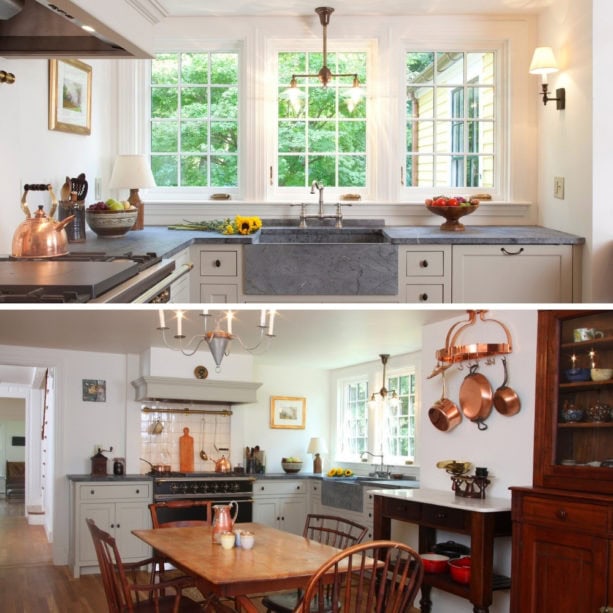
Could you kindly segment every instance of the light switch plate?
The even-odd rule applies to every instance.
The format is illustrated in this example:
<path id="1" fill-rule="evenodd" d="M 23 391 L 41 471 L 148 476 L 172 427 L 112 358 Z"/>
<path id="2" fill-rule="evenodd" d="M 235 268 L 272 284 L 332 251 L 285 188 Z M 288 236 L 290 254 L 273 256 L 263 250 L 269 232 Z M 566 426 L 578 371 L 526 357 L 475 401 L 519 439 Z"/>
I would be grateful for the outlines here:
<path id="1" fill-rule="evenodd" d="M 554 197 L 558 199 L 564 199 L 565 180 L 564 177 L 554 177 Z"/>

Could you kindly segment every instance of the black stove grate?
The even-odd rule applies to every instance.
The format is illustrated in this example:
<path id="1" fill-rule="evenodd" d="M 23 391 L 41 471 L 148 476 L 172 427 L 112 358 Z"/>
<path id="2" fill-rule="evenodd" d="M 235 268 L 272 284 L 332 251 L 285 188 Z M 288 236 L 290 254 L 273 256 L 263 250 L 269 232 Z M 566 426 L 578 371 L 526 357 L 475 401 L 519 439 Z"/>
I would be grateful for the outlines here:
<path id="1" fill-rule="evenodd" d="M 92 296 L 88 293 L 80 293 L 73 291 L 63 291 L 53 292 L 41 287 L 27 292 L 12 292 L 9 290 L 4 290 L 0 289 L 0 303 L 84 303 L 89 301 Z"/>

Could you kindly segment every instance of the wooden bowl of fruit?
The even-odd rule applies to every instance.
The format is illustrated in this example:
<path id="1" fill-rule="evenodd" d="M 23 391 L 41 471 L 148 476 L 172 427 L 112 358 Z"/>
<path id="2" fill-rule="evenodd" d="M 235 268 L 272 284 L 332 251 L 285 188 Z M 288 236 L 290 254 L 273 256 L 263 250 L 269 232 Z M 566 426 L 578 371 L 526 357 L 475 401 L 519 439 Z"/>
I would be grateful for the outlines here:
<path id="1" fill-rule="evenodd" d="M 445 222 L 439 228 L 444 231 L 465 231 L 465 226 L 458 220 L 464 216 L 472 213 L 479 207 L 479 200 L 473 198 L 468 200 L 461 196 L 453 197 L 438 196 L 425 201 L 426 207 L 429 211 L 445 218 Z"/>
<path id="2" fill-rule="evenodd" d="M 134 225 L 136 221 L 138 210 L 126 202 L 120 202 L 110 199 L 105 202 L 98 202 L 89 206 L 85 212 L 85 217 L 90 229 L 100 237 L 117 237 L 125 235 Z"/>

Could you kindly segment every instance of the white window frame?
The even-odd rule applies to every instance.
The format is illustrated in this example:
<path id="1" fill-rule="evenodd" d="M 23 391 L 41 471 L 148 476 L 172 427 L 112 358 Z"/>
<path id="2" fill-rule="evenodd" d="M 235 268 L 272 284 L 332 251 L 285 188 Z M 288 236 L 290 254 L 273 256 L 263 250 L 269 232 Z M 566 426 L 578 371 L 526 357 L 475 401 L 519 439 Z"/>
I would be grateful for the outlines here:
<path id="1" fill-rule="evenodd" d="M 419 382 L 417 378 L 417 369 L 414 364 L 410 366 L 397 369 L 387 373 L 387 378 L 393 377 L 412 376 L 415 378 L 415 397 L 413 409 L 414 411 L 415 427 L 414 431 L 415 451 L 416 451 L 418 443 L 418 429 L 417 425 L 418 413 L 418 394 Z M 385 458 L 386 462 L 390 464 L 403 464 L 406 460 L 414 461 L 416 456 L 400 456 L 386 455 Z M 390 397 L 393 390 L 387 386 Z"/>
<path id="2" fill-rule="evenodd" d="M 335 456 L 337 461 L 360 461 L 359 455 L 355 455 L 348 452 L 341 451 L 343 435 L 343 426 L 346 395 L 345 392 L 347 386 L 353 384 L 366 383 L 367 399 L 366 404 L 370 393 L 369 376 L 365 373 L 361 375 L 356 375 L 338 380 L 337 391 L 336 431 L 337 435 L 335 441 L 335 447 L 336 451 Z M 371 418 L 370 413 L 367 406 L 368 421 L 367 440 L 370 440 Z"/>
<path id="3" fill-rule="evenodd" d="M 266 183 L 265 200 L 269 202 L 317 202 L 318 195 L 311 195 L 308 187 L 277 187 L 278 115 L 277 99 L 278 75 L 278 53 L 283 52 L 322 52 L 322 40 L 275 39 L 268 42 L 266 53 L 270 67 L 270 77 L 267 82 L 268 94 L 265 99 L 266 104 L 265 123 L 270 128 L 265 131 L 266 168 L 268 179 Z M 376 190 L 375 160 L 376 156 L 376 139 L 375 128 L 370 107 L 373 103 L 373 88 L 370 82 L 373 72 L 373 64 L 376 53 L 376 42 L 370 39 L 332 40 L 328 39 L 328 53 L 347 52 L 360 52 L 366 54 L 366 86 L 362 86 L 367 103 L 366 124 L 366 184 L 364 188 L 326 186 L 324 200 L 328 203 L 337 201 L 341 195 L 349 192 L 359 194 L 364 199 L 372 198 Z"/>
<path id="4" fill-rule="evenodd" d="M 407 86 L 406 75 L 406 54 L 411 51 L 456 52 L 472 53 L 481 52 L 494 52 L 496 72 L 494 86 L 495 90 L 494 105 L 495 162 L 494 166 L 495 184 L 493 188 L 466 187 L 410 187 L 405 184 L 399 190 L 399 199 L 410 201 L 421 201 L 439 194 L 471 196 L 478 192 L 488 192 L 494 201 L 508 201 L 510 193 L 509 158 L 510 144 L 510 127 L 507 120 L 508 114 L 508 81 L 510 77 L 508 73 L 508 46 L 502 41 L 487 41 L 454 43 L 453 45 L 421 42 L 412 43 L 408 40 L 403 40 L 402 51 L 402 81 L 403 85 L 400 98 L 398 125 L 402 127 L 402 137 L 399 144 L 402 167 L 406 169 L 406 90 Z"/>

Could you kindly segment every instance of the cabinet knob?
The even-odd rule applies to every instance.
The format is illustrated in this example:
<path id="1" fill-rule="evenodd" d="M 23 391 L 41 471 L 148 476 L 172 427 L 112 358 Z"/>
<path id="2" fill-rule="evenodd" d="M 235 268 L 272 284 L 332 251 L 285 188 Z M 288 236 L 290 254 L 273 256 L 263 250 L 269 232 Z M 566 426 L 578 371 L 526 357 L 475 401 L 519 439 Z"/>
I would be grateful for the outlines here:
<path id="1" fill-rule="evenodd" d="M 92 489 L 90 492 L 91 495 L 94 495 L 95 491 Z"/>
<path id="2" fill-rule="evenodd" d="M 136 494 L 139 494 L 140 492 L 140 490 L 138 489 L 136 489 Z"/>
<path id="3" fill-rule="evenodd" d="M 420 267 L 425 268 L 427 268 L 429 264 L 428 265 L 428 260 L 421 260 L 420 263 Z"/>
<path id="4" fill-rule="evenodd" d="M 297 490 L 300 490 L 301 488 L 300 484 L 299 486 L 298 484 L 296 487 Z"/>
<path id="5" fill-rule="evenodd" d="M 264 491 L 265 489 L 265 487 L 263 486 L 260 487 L 261 491 Z"/>
<path id="6" fill-rule="evenodd" d="M 556 512 L 556 516 L 561 520 L 566 520 L 567 517 L 567 513 L 564 509 L 560 509 Z"/>
<path id="7" fill-rule="evenodd" d="M 111 523 L 110 526 L 110 528 L 114 528 L 115 527 L 114 524 Z"/>
<path id="8" fill-rule="evenodd" d="M 421 293 L 419 297 L 420 301 L 424 301 L 424 302 L 428 300 L 428 294 L 426 293 Z"/>
<path id="9" fill-rule="evenodd" d="M 218 259 L 217 258 L 214 262 L 215 267 L 219 268 L 220 266 L 221 268 L 221 261 Z"/>

